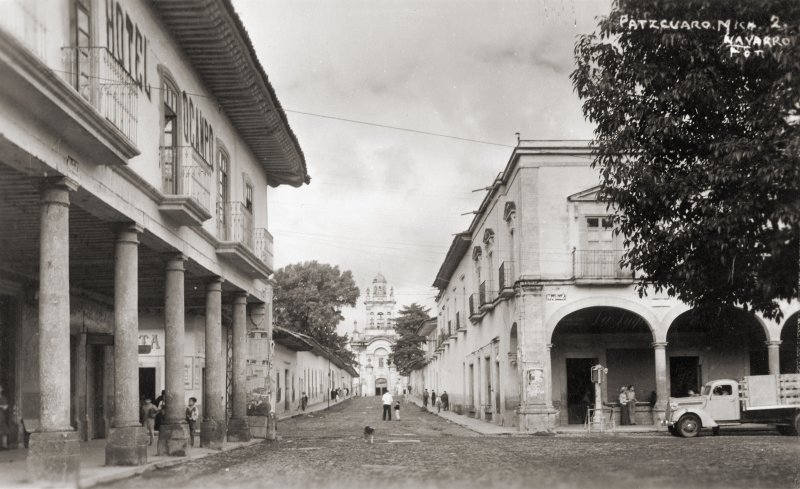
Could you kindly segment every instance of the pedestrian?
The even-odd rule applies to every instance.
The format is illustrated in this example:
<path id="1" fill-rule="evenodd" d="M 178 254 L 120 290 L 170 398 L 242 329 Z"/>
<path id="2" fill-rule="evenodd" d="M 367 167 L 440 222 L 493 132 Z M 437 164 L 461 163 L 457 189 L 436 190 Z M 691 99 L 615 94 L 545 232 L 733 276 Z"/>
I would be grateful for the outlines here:
<path id="1" fill-rule="evenodd" d="M 620 425 L 629 425 L 630 421 L 628 410 L 628 406 L 627 389 L 624 385 L 620 389 L 618 400 L 620 405 Z"/>
<path id="2" fill-rule="evenodd" d="M 449 411 L 449 397 L 446 391 L 443 391 L 441 396 L 440 397 L 442 402 L 442 406 L 445 411 Z"/>
<path id="3" fill-rule="evenodd" d="M 396 400 L 394 408 L 395 416 L 395 417 L 397 421 L 400 421 L 400 402 Z"/>
<path id="4" fill-rule="evenodd" d="M 166 398 L 165 390 L 162 390 L 160 396 L 156 398 L 154 404 L 158 411 L 158 413 L 155 418 L 155 430 L 159 432 L 161 424 L 162 423 L 166 406 L 165 402 Z"/>
<path id="5" fill-rule="evenodd" d="M 0 449 L 4 450 L 8 449 L 8 436 L 9 432 L 8 423 L 8 409 L 9 405 L 7 400 L 3 393 L 3 388 L 0 384 Z"/>
<path id="6" fill-rule="evenodd" d="M 437 396 L 435 391 L 432 390 L 431 393 L 431 403 L 432 407 L 436 405 Z"/>
<path id="7" fill-rule="evenodd" d="M 308 404 L 308 397 L 305 391 L 303 391 L 300 399 L 300 403 L 302 411 L 305 411 Z"/>
<path id="8" fill-rule="evenodd" d="M 439 413 L 441 412 L 442 404 L 442 399 L 440 396 L 436 401 L 435 405 L 437 409 L 437 413 Z"/>
<path id="9" fill-rule="evenodd" d="M 197 421 L 199 418 L 199 410 L 196 405 L 197 401 L 196 397 L 190 397 L 188 403 L 185 413 L 185 417 L 189 427 L 190 442 L 190 446 L 194 447 L 195 434 Z"/>
<path id="10" fill-rule="evenodd" d="M 408 403 L 408 393 L 407 389 L 404 388 L 403 390 L 403 394 L 404 402 L 407 403 Z"/>
<path id="11" fill-rule="evenodd" d="M 629 421 L 629 425 L 635 425 L 637 424 L 635 419 L 636 405 L 637 400 L 634 385 L 629 385 L 626 392 Z"/>
<path id="12" fill-rule="evenodd" d="M 153 444 L 154 439 L 155 421 L 159 412 L 159 411 L 149 398 L 146 398 L 141 409 L 145 427 L 149 438 L 149 445 Z"/>
<path id="13" fill-rule="evenodd" d="M 392 410 L 393 398 L 390 392 L 388 390 L 382 395 L 383 413 L 383 421 L 387 421 L 388 416 L 388 421 L 392 421 Z"/>
<path id="14" fill-rule="evenodd" d="M 427 409 L 429 397 L 429 393 L 427 389 L 424 389 L 422 397 L 423 404 L 423 408 L 426 409 Z"/>

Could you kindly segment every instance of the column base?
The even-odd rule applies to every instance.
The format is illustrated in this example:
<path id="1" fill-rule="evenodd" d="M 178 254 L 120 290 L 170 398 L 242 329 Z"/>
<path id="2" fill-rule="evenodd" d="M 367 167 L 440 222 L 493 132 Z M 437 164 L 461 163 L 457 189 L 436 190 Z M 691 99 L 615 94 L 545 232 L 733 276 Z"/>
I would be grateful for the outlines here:
<path id="1" fill-rule="evenodd" d="M 244 416 L 239 418 L 231 418 L 228 423 L 227 428 L 227 440 L 230 442 L 245 442 L 250 441 L 251 437 L 250 429 L 248 425 L 247 420 Z"/>
<path id="2" fill-rule="evenodd" d="M 157 455 L 162 456 L 188 456 L 190 452 L 189 433 L 189 428 L 186 422 L 165 423 L 160 426 L 157 447 Z"/>
<path id="3" fill-rule="evenodd" d="M 147 464 L 147 448 L 149 440 L 146 432 L 144 428 L 140 426 L 126 426 L 124 427 L 112 427 L 109 431 L 107 442 L 105 449 L 105 462 L 107 466 L 135 466 Z"/>
<path id="4" fill-rule="evenodd" d="M 63 431 L 59 432 L 35 432 L 30 435 L 29 448 L 27 459 L 27 469 L 30 480 L 34 482 L 48 482 L 56 486 L 77 486 L 79 478 L 80 464 L 80 439 L 78 433 L 74 431 Z"/>
<path id="5" fill-rule="evenodd" d="M 537 434 L 554 434 L 558 423 L 559 414 L 557 410 L 548 407 L 544 405 L 532 405 L 530 406 L 520 406 L 517 411 L 519 431 Z"/>
<path id="6" fill-rule="evenodd" d="M 227 426 L 224 421 L 212 420 L 204 420 L 201 425 L 200 440 L 201 447 L 217 450 L 222 450 L 226 437 Z"/>

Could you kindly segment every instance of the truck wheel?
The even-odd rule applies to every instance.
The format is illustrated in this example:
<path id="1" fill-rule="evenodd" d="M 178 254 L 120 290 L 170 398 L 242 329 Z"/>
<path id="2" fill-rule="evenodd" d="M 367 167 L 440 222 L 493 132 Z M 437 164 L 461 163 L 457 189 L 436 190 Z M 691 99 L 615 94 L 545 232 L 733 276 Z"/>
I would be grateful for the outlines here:
<path id="1" fill-rule="evenodd" d="M 796 435 L 800 436 L 800 411 L 796 411 L 794 416 L 792 426 L 794 431 L 794 435 Z"/>
<path id="2" fill-rule="evenodd" d="M 691 414 L 686 414 L 679 419 L 677 426 L 677 430 L 680 436 L 687 438 L 695 437 L 699 435 L 701 428 L 701 422 L 698 416 Z"/>

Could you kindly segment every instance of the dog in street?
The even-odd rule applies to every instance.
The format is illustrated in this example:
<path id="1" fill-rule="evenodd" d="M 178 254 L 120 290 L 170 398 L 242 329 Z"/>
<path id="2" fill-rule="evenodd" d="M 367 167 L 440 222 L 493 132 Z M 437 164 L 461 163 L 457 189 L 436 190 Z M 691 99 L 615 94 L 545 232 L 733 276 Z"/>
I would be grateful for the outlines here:
<path id="1" fill-rule="evenodd" d="M 369 443 L 372 444 L 374 443 L 374 428 L 370 427 L 371 426 L 366 426 L 364 429 L 364 441 Z"/>

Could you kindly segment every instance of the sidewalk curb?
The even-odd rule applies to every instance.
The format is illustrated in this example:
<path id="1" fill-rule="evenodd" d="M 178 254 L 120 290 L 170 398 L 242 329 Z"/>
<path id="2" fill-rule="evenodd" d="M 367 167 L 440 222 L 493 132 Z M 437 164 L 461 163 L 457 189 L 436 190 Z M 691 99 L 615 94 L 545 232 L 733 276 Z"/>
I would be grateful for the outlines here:
<path id="1" fill-rule="evenodd" d="M 253 439 L 253 440 L 233 446 L 225 446 L 220 450 L 203 454 L 194 458 L 190 457 L 177 457 L 166 460 L 150 463 L 140 466 L 120 469 L 117 473 L 96 476 L 85 480 L 79 480 L 78 487 L 82 489 L 90 488 L 100 484 L 105 484 L 126 479 L 152 471 L 162 469 L 173 467 L 194 460 L 199 460 L 220 453 L 248 447 L 264 442 L 264 439 Z"/>

